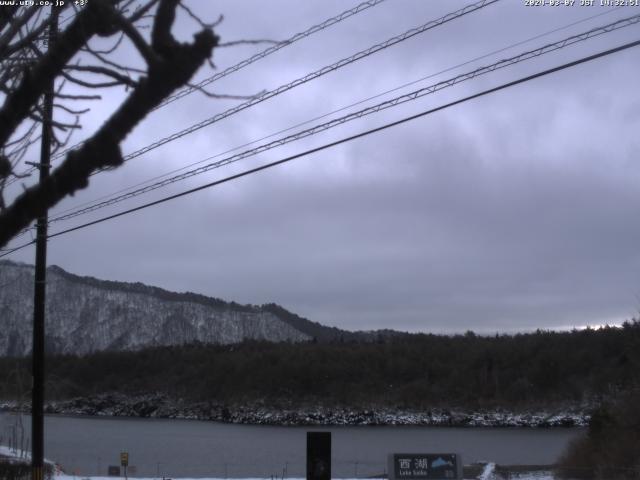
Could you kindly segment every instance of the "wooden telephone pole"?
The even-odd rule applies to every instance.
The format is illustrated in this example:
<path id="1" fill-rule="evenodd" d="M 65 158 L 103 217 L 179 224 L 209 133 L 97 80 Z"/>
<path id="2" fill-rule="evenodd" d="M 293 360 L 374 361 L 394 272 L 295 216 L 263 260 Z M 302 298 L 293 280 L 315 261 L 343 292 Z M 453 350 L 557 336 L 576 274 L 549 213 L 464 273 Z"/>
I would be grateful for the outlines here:
<path id="1" fill-rule="evenodd" d="M 32 364 L 32 457 L 32 480 L 44 480 L 44 377 L 45 314 L 47 234 L 48 215 L 46 211 L 37 220 L 34 301 Z M 50 166 L 50 154 L 52 134 L 54 83 L 53 78 L 44 93 L 43 104 L 43 114 L 40 161 L 38 165 L 39 171 L 39 181 L 43 182 L 49 176 Z M 51 22 L 49 27 L 48 50 L 56 39 L 58 24 L 58 12 L 55 6 L 51 6 Z"/>

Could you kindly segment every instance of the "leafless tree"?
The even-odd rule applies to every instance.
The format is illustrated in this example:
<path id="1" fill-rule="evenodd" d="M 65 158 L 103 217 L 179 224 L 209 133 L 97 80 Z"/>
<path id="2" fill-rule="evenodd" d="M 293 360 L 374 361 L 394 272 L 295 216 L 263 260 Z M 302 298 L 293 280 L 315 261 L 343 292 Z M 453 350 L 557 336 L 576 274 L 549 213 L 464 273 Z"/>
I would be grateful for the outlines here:
<path id="1" fill-rule="evenodd" d="M 179 0 L 93 0 L 78 2 L 69 1 L 52 13 L 45 7 L 0 7 L 0 97 L 3 101 L 0 111 L 0 247 L 4 246 L 34 220 L 65 197 L 87 186 L 89 177 L 94 171 L 117 167 L 124 162 L 119 145 L 140 121 L 175 90 L 187 84 L 195 72 L 210 59 L 213 50 L 218 44 L 218 38 L 213 32 L 216 23 L 206 24 Z M 68 152 L 46 180 L 26 189 L 7 206 L 2 199 L 3 188 L 19 176 L 18 166 L 39 139 L 44 117 L 42 97 L 51 80 L 55 81 L 54 104 L 54 121 L 48 122 L 53 152 L 58 151 L 66 145 L 72 132 L 81 126 L 81 115 L 86 112 L 86 103 L 100 99 L 100 91 L 109 88 L 123 88 L 129 91 L 125 99 L 96 132 L 76 149 Z M 177 42 L 171 32 L 179 8 L 198 23 L 198 31 L 190 43 Z M 114 52 L 128 44 L 132 45 L 139 55 L 140 61 L 135 65 L 124 64 Z M 68 21 L 60 26 L 56 39 L 47 45 L 49 26 L 56 15 L 62 19 L 62 12 Z"/>

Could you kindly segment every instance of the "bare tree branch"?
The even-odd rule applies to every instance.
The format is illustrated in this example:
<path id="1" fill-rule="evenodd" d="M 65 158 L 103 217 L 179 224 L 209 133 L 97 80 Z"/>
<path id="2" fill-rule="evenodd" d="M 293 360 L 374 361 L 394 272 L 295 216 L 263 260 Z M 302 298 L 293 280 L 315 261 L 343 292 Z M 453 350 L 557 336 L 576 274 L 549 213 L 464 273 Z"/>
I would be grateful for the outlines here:
<path id="1" fill-rule="evenodd" d="M 119 15 L 118 14 L 116 20 L 122 28 L 122 30 L 132 42 L 136 48 L 148 64 L 148 66 L 158 61 L 156 52 L 150 47 L 135 27 L 126 19 Z"/>
<path id="2" fill-rule="evenodd" d="M 41 35 L 49 25 L 49 21 L 47 21 L 39 24 L 37 28 L 33 30 L 27 35 L 22 38 L 17 42 L 0 48 L 0 56 L 5 55 L 10 55 L 15 52 L 24 48 L 31 43 Z"/>
<path id="3" fill-rule="evenodd" d="M 125 37 L 125 36 L 124 32 L 120 32 L 120 34 L 114 43 L 114 45 L 110 47 L 105 50 L 98 50 L 92 49 L 92 52 L 97 53 L 104 55 L 107 55 L 113 53 L 120 45 Z M 82 47 L 83 50 L 89 47 L 86 45 Z"/>
<path id="4" fill-rule="evenodd" d="M 0 6 L 0 33 L 8 25 L 9 25 L 12 19 L 17 11 L 16 9 L 9 6 Z"/>
<path id="5" fill-rule="evenodd" d="M 187 86 L 195 90 L 199 91 L 205 95 L 210 98 L 222 99 L 245 100 L 249 100 L 254 98 L 265 93 L 265 89 L 255 94 L 251 95 L 244 95 L 224 94 L 220 94 L 208 91 L 202 86 L 189 83 L 188 82 Z"/>
<path id="6" fill-rule="evenodd" d="M 129 77 L 118 72 L 112 69 L 100 66 L 90 65 L 68 65 L 63 69 L 90 73 L 107 76 L 115 79 L 118 83 L 127 85 L 131 87 L 135 87 L 138 83 Z"/>
<path id="7" fill-rule="evenodd" d="M 112 16 L 112 7 L 104 0 L 92 0 L 78 15 L 75 20 L 59 37 L 56 43 L 46 55 L 42 56 L 34 67 L 25 73 L 16 89 L 8 95 L 0 111 L 0 145 L 5 143 L 38 99 L 46 87 L 80 49 Z"/>
<path id="8" fill-rule="evenodd" d="M 62 104 L 56 103 L 54 103 L 53 106 L 55 108 L 61 109 L 67 112 L 68 113 L 75 115 L 81 115 L 85 113 L 87 113 L 92 109 L 88 108 L 81 110 L 74 110 Z"/>
<path id="9" fill-rule="evenodd" d="M 72 100 L 98 100 L 102 99 L 102 96 L 98 95 L 75 95 L 58 93 L 54 95 L 56 98 Z"/>
<path id="10" fill-rule="evenodd" d="M 210 55 L 219 40 L 210 29 L 204 29 L 195 35 L 193 43 L 181 44 L 174 39 L 170 32 L 179 0 L 160 0 L 153 26 L 151 47 L 158 58 L 158 62 L 150 63 L 147 76 L 141 78 L 129 96 L 93 136 L 84 142 L 79 149 L 69 152 L 61 165 L 44 181 L 27 189 L 9 206 L 0 215 L 0 247 L 6 245 L 9 240 L 47 210 L 64 198 L 87 186 L 89 177 L 93 171 L 117 167 L 122 164 L 123 160 L 119 145 L 143 118 L 165 98 L 188 81 Z M 0 131 L 4 122 L 11 125 L 11 118 L 3 108 L 0 112 Z M 70 58 L 65 56 L 65 62 L 55 63 L 47 54 L 41 61 L 46 59 L 61 71 Z M 85 32 L 78 38 L 84 44 L 89 38 Z M 72 50 L 68 44 L 64 52 L 71 50 L 78 52 L 77 43 Z M 85 29 L 93 28 L 92 22 L 85 21 Z M 29 106 L 21 105 L 24 113 L 28 112 Z M 94 0 L 90 5 L 104 4 L 98 0 Z M 79 14 L 85 16 L 88 7 Z"/>
<path id="11" fill-rule="evenodd" d="M 175 19 L 176 8 L 180 0 L 162 0 L 158 7 L 151 35 L 151 46 L 155 52 L 163 56 L 170 52 L 175 46 L 176 42 L 172 36 L 170 31 Z"/>
<path id="12" fill-rule="evenodd" d="M 49 121 L 45 120 L 43 114 L 38 107 L 37 113 L 33 113 L 29 114 L 29 118 L 30 118 L 41 124 L 48 124 L 55 128 L 60 129 L 58 130 L 66 131 L 71 128 L 80 128 L 80 126 L 75 124 L 70 124 L 54 120 Z"/>
<path id="13" fill-rule="evenodd" d="M 120 64 L 109 59 L 102 52 L 94 51 L 91 47 L 87 46 L 82 49 L 87 52 L 103 63 L 119 70 L 128 72 L 144 74 L 145 70 L 139 68 L 127 66 Z"/>
<path id="14" fill-rule="evenodd" d="M 8 147 L 15 145 L 22 142 L 32 134 L 36 127 L 36 125 L 32 124 L 28 130 L 22 135 L 16 139 L 12 141 L 7 142 L 4 146 L 5 150 Z"/>
<path id="15" fill-rule="evenodd" d="M 87 88 L 97 89 L 114 87 L 123 85 L 123 82 L 119 81 L 105 82 L 91 82 L 80 79 L 64 71 L 61 71 L 60 74 L 71 83 Z"/>
<path id="16" fill-rule="evenodd" d="M 216 27 L 221 23 L 222 23 L 224 19 L 223 15 L 220 15 L 216 21 L 211 23 L 206 23 L 202 21 L 200 17 L 194 14 L 191 9 L 182 3 L 179 3 L 180 8 L 186 12 L 192 19 L 196 21 L 201 28 L 205 28 L 212 29 Z"/>
<path id="17" fill-rule="evenodd" d="M 267 39 L 257 39 L 255 40 L 238 40 L 221 43 L 216 47 L 231 47 L 241 45 L 249 45 L 266 44 L 264 43 L 271 44 L 277 44 L 281 42 Z"/>
<path id="18" fill-rule="evenodd" d="M 126 19 L 132 24 L 144 17 L 157 2 L 158 4 L 158 0 L 150 0 L 139 8 L 129 17 Z"/>
<path id="19" fill-rule="evenodd" d="M 21 28 L 25 25 L 38 10 L 36 7 L 24 9 L 21 15 L 13 18 L 10 22 L 10 26 L 4 34 L 0 38 L 0 55 L 5 55 L 11 41 L 19 33 Z"/>

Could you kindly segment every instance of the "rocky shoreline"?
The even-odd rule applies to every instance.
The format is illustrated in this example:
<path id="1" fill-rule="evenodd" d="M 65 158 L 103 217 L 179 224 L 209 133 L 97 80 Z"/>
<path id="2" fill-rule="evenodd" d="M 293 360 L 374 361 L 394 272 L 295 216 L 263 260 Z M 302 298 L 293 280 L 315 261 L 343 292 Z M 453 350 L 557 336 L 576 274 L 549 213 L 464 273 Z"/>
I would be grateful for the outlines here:
<path id="1" fill-rule="evenodd" d="M 423 411 L 382 408 L 357 409 L 353 408 L 317 406 L 309 407 L 277 407 L 261 405 L 222 405 L 209 402 L 193 403 L 172 399 L 162 394 L 131 396 L 114 393 L 46 403 L 45 414 L 122 417 L 208 420 L 227 423 L 261 425 L 305 426 L 374 425 L 405 425 L 467 427 L 583 427 L 588 425 L 590 417 L 587 408 L 570 408 L 515 412 L 503 410 L 472 411 L 437 409 Z M 0 400 L 0 411 L 30 413 L 30 404 Z"/>

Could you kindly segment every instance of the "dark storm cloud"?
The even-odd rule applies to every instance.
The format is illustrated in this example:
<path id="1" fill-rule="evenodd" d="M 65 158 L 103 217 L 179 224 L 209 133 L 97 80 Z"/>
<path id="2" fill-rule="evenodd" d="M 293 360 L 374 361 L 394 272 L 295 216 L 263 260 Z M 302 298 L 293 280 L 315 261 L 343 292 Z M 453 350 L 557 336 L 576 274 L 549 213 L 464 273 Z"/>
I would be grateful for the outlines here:
<path id="1" fill-rule="evenodd" d="M 640 291 L 640 250 L 638 167 L 640 114 L 633 81 L 639 69 L 635 50 L 505 91 L 271 170 L 52 241 L 50 260 L 74 272 L 119 280 L 142 281 L 181 291 L 190 290 L 245 303 L 277 302 L 313 320 L 352 329 L 390 328 L 433 331 L 509 331 L 538 328 L 559 328 L 621 321 L 636 313 Z M 337 108 L 601 11 L 587 9 L 527 10 L 522 3 L 505 1 L 313 82 L 167 146 L 97 180 L 69 206 L 212 155 Z M 287 49 L 216 85 L 215 91 L 243 93 L 272 88 L 465 4 L 461 2 L 389 2 Z M 563 52 L 469 82 L 393 111 L 387 112 L 172 187 L 156 196 L 175 192 L 402 117 L 633 38 L 637 26 Z M 219 32 L 225 38 L 284 38 L 348 7 L 340 2 L 289 2 L 221 3 L 226 19 Z M 193 95 L 154 114 L 127 142 L 127 152 L 227 108 L 234 102 L 209 100 Z M 423 82 L 416 88 L 639 11 L 624 9 Z M 222 69 L 238 60 L 239 50 L 216 51 L 215 61 Z M 185 21 L 178 30 L 192 31 Z M 31 260 L 31 251 L 20 259 Z"/>

